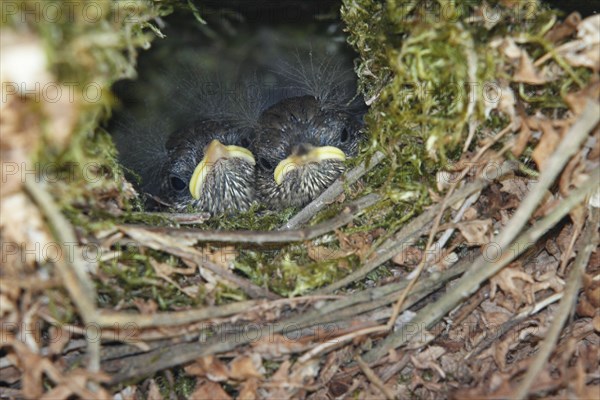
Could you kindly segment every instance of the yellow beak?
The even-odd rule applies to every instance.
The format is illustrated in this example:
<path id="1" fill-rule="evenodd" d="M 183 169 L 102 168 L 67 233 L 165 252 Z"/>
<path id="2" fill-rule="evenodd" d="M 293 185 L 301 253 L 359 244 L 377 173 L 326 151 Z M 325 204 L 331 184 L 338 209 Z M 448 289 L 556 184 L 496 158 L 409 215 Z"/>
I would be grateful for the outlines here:
<path id="1" fill-rule="evenodd" d="M 241 147 L 232 145 L 226 146 L 220 143 L 218 140 L 214 139 L 206 148 L 204 157 L 196 167 L 189 183 L 189 189 L 191 194 L 194 199 L 198 200 L 201 195 L 203 185 L 208 175 L 213 168 L 217 161 L 223 159 L 240 158 L 253 165 L 255 164 L 255 159 L 250 151 Z"/>
<path id="2" fill-rule="evenodd" d="M 293 155 L 281 161 L 274 170 L 274 179 L 278 186 L 283 182 L 285 175 L 291 171 L 303 165 L 310 163 L 318 163 L 327 160 L 336 160 L 345 161 L 345 153 L 337 147 L 329 146 L 325 146 L 321 147 L 317 147 L 311 150 L 307 153 L 301 156 Z"/>

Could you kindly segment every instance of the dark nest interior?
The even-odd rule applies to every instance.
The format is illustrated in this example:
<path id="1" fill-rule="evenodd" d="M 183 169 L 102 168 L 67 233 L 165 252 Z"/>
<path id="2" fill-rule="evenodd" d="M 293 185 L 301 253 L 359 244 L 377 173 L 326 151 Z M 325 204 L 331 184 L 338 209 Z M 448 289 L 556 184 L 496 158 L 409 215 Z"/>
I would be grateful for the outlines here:
<path id="1" fill-rule="evenodd" d="M 17 0 L 1 2 L 0 36 L 2 96 L 0 119 L 2 171 L 0 206 L 0 398 L 196 399 L 475 398 L 600 398 L 600 74 L 600 19 L 598 2 L 483 1 L 357 0 L 332 1 L 92 0 L 62 1 Z M 169 136 L 208 114 L 221 124 L 224 118 L 252 131 L 269 108 L 289 99 L 298 87 L 340 105 L 359 127 L 355 148 L 345 153 L 344 172 L 305 202 L 291 195 L 288 204 L 257 200 L 235 213 L 166 201 L 162 175 L 177 189 L 179 182 L 164 174 L 161 153 Z M 256 163 L 268 162 L 269 148 L 259 134 L 254 140 Z"/>

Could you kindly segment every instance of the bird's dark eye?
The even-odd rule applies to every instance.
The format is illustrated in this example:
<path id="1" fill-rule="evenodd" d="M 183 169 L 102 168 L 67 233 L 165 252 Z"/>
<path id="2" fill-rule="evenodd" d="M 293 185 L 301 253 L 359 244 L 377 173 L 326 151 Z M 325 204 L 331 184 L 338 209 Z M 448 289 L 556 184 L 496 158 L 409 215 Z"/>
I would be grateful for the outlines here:
<path id="1" fill-rule="evenodd" d="M 263 157 L 260 157 L 258 160 L 259 166 L 263 168 L 268 170 L 273 168 L 273 163 L 267 159 Z"/>
<path id="2" fill-rule="evenodd" d="M 169 178 L 169 182 L 172 189 L 178 192 L 180 192 L 186 189 L 187 187 L 187 183 L 186 185 L 185 181 L 178 177 L 173 175 L 172 174 Z"/>
<path id="3" fill-rule="evenodd" d="M 340 138 L 341 142 L 346 142 L 349 138 L 349 133 L 347 129 L 348 128 L 344 128 L 341 133 Z"/>

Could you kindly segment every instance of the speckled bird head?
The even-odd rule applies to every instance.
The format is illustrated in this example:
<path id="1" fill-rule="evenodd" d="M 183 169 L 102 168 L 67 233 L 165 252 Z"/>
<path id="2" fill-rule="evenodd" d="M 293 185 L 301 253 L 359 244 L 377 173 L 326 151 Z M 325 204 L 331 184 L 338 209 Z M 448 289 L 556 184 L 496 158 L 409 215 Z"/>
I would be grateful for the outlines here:
<path id="1" fill-rule="evenodd" d="M 262 201 L 272 208 L 279 208 L 293 206 L 304 206 L 335 181 L 344 170 L 346 158 L 356 155 L 362 136 L 360 131 L 362 124 L 359 118 L 345 109 L 326 106 L 313 96 L 306 95 L 284 99 L 266 110 L 260 117 L 257 131 L 258 145 L 255 151 L 257 159 L 257 189 Z"/>
<path id="2" fill-rule="evenodd" d="M 166 143 L 167 157 L 159 175 L 160 183 L 159 197 L 183 212 L 187 210 L 205 211 L 211 214 L 230 213 L 248 210 L 254 200 L 255 159 L 250 150 L 253 138 L 251 129 L 241 128 L 224 121 L 205 120 L 170 135 Z"/>

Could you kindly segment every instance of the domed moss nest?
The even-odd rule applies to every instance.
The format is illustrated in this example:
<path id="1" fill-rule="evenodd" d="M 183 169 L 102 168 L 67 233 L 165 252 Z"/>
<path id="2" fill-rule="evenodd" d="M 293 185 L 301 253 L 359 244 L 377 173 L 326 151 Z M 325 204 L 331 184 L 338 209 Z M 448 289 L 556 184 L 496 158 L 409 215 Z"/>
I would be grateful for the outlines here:
<path id="1" fill-rule="evenodd" d="M 2 156 L 0 307 L 2 322 L 1 386 L 10 396 L 36 398 L 44 394 L 62 397 L 159 396 L 321 397 L 358 396 L 417 397 L 541 395 L 585 395 L 598 364 L 584 356 L 597 350 L 597 239 L 598 207 L 592 194 L 597 188 L 600 134 L 598 119 L 600 23 L 597 16 L 564 15 L 537 1 L 273 1 L 43 1 L 2 2 L 1 36 L 2 62 L 1 152 Z M 273 211 L 258 203 L 242 214 L 212 216 L 149 206 L 157 193 L 144 193 L 148 182 L 143 169 L 153 144 L 146 132 L 172 132 L 189 122 L 206 83 L 225 82 L 217 91 L 238 94 L 231 82 L 271 84 L 273 69 L 300 58 L 349 69 L 358 89 L 352 99 L 367 105 L 359 155 L 346 161 L 346 173 L 309 206 Z M 565 324 L 561 345 L 570 357 L 562 366 L 556 345 L 546 353 L 559 376 L 579 376 L 577 389 L 565 381 L 533 383 L 541 364 L 532 358 L 546 351 L 526 328 L 543 327 L 552 345 L 552 319 L 563 324 L 576 301 L 576 315 Z M 490 325 L 514 332 L 494 349 L 484 336 L 497 335 Z M 547 306 L 562 298 L 565 312 Z M 574 331 L 579 332 L 577 350 L 569 344 Z M 420 343 L 411 336 L 416 325 L 422 334 Z M 468 328 L 469 340 L 454 340 L 464 334 Z"/>

